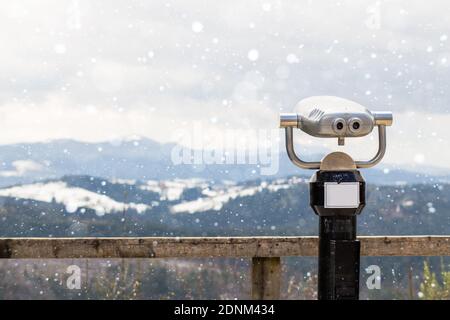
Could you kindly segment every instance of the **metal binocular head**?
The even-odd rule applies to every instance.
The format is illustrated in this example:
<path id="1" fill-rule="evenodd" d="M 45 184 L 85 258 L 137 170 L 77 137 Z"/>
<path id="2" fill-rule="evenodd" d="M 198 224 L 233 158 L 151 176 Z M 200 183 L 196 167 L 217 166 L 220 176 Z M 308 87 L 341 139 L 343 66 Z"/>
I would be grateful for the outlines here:
<path id="1" fill-rule="evenodd" d="M 312 136 L 326 138 L 338 138 L 338 145 L 344 145 L 345 138 L 362 137 L 368 135 L 376 127 L 378 127 L 379 141 L 379 148 L 377 153 L 370 161 L 355 161 L 356 168 L 366 168 L 371 167 L 379 163 L 384 155 L 386 147 L 386 135 L 385 126 L 392 126 L 393 117 L 391 112 L 375 112 L 371 111 L 359 104 L 349 100 L 331 96 L 318 96 L 305 99 L 299 102 L 295 109 L 297 113 L 286 113 L 280 115 L 280 127 L 285 128 L 286 134 L 286 146 L 288 155 L 293 163 L 302 168 L 309 169 L 319 169 L 321 162 L 306 162 L 297 157 L 294 151 L 293 142 L 293 128 L 297 128 Z"/>

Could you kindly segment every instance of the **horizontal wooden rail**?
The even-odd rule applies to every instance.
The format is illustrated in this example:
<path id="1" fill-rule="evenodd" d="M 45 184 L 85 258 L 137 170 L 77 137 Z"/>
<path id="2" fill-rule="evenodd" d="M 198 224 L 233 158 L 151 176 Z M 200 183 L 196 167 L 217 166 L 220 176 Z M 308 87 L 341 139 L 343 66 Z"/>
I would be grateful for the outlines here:
<path id="1" fill-rule="evenodd" d="M 13 259 L 31 259 L 38 258 L 42 259 L 81 258 L 194 258 L 217 257 L 253 257 L 272 258 L 287 256 L 317 256 L 318 238 L 314 237 L 177 237 L 146 237 L 140 238 L 124 237 L 122 238 L 0 238 L 0 258 Z M 450 236 L 371 236 L 369 237 L 358 237 L 361 242 L 361 254 L 367 256 L 450 256 Z"/>
<path id="2" fill-rule="evenodd" d="M 25 259 L 102 258 L 195 258 L 218 257 L 246 257 L 251 258 L 252 295 L 253 299 L 276 299 L 280 298 L 281 274 L 281 264 L 280 257 L 287 256 L 316 256 L 318 252 L 318 237 L 162 237 L 146 237 L 140 238 L 124 237 L 122 238 L 0 238 L 0 258 L 7 259 Z M 359 237 L 361 244 L 361 254 L 367 256 L 450 256 L 450 236 L 376 236 L 374 237 Z"/>

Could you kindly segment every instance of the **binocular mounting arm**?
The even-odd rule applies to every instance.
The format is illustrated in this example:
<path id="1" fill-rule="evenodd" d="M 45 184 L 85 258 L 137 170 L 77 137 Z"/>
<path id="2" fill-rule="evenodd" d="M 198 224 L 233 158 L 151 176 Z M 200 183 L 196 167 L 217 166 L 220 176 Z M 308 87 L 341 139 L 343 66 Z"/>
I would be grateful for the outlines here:
<path id="1" fill-rule="evenodd" d="M 312 162 L 305 161 L 299 158 L 295 152 L 294 148 L 293 137 L 293 126 L 285 126 L 286 148 L 289 159 L 297 166 L 304 169 L 320 169 L 321 163 L 320 161 L 316 161 Z M 377 125 L 378 129 L 378 150 L 374 157 L 367 161 L 355 161 L 356 167 L 359 168 L 369 168 L 374 166 L 379 163 L 382 159 L 385 153 L 386 149 L 386 127 L 382 124 Z"/>
<path id="2" fill-rule="evenodd" d="M 386 126 L 384 125 L 378 125 L 378 150 L 374 157 L 371 159 L 367 161 L 355 161 L 356 167 L 359 168 L 369 168 L 374 166 L 380 162 L 384 156 L 385 155 L 386 147 Z"/>
<path id="3" fill-rule="evenodd" d="M 286 144 L 286 148 L 289 159 L 297 166 L 304 169 L 319 169 L 320 167 L 321 162 L 309 162 L 301 160 L 296 154 L 294 149 L 293 136 L 293 127 L 285 127 Z"/>

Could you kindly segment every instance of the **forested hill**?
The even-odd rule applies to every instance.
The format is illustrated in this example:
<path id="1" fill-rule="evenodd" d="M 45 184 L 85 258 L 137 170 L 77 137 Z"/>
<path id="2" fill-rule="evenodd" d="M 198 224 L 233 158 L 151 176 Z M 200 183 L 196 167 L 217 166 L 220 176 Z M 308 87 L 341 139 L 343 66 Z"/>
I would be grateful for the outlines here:
<path id="1" fill-rule="evenodd" d="M 0 236 L 154 236 L 295 235 L 313 235 L 317 233 L 318 220 L 310 208 L 307 180 L 297 177 L 262 181 L 258 180 L 243 182 L 215 182 L 199 179 L 149 181 L 127 180 L 111 180 L 88 176 L 66 176 L 62 178 L 0 188 Z M 367 184 L 367 204 L 358 221 L 360 235 L 417 234 L 450 234 L 450 186 L 446 184 L 419 184 L 396 186 L 380 186 Z"/>

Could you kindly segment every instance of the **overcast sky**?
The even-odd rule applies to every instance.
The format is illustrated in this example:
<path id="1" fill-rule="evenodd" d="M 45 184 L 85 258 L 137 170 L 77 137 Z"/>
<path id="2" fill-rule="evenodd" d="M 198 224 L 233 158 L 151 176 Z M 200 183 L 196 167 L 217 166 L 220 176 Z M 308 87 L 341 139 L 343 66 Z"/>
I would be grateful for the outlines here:
<path id="1" fill-rule="evenodd" d="M 354 100 L 374 110 L 393 110 L 395 117 L 394 127 L 388 129 L 389 147 L 386 163 L 427 165 L 450 168 L 450 107 L 448 103 L 450 96 L 450 25 L 447 1 L 133 1 L 3 1 L 0 6 L 0 144 L 70 138 L 85 141 L 103 141 L 138 135 L 164 142 L 174 140 L 173 131 L 178 128 L 191 128 L 194 122 L 199 122 L 205 130 L 233 128 L 276 128 L 279 112 L 291 111 L 298 100 L 314 95 L 335 95 Z M 365 141 L 350 143 L 350 150 L 362 155 L 366 154 Z M 328 147 L 336 145 L 335 140 L 326 142 Z"/>

